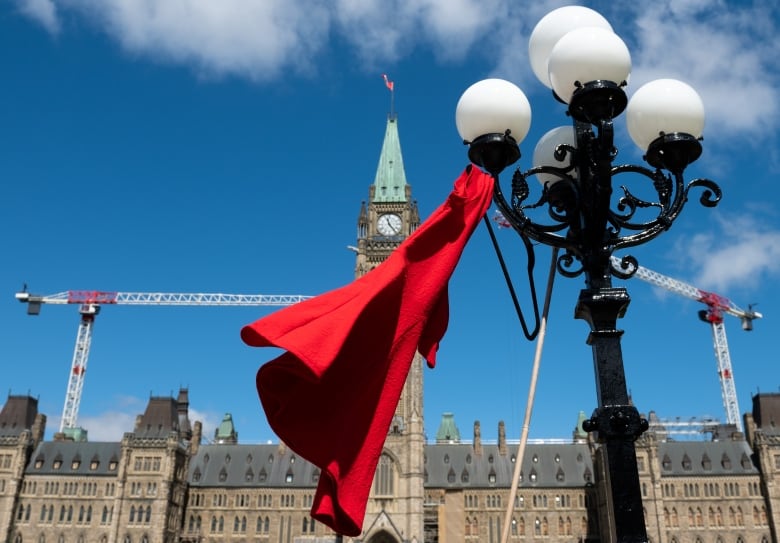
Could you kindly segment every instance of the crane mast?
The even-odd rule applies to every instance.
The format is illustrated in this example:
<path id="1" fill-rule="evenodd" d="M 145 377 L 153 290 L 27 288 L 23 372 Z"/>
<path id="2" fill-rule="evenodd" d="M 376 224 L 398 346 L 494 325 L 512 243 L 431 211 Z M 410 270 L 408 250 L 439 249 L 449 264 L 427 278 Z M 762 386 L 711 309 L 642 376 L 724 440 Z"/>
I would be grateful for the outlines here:
<path id="1" fill-rule="evenodd" d="M 150 293 L 72 290 L 45 296 L 31 294 L 25 290 L 15 295 L 16 299 L 28 305 L 27 314 L 38 315 L 42 304 L 78 304 L 81 317 L 70 369 L 66 394 L 59 430 L 62 433 L 76 434 L 79 408 L 83 390 L 93 332 L 95 318 L 103 305 L 164 305 L 187 306 L 288 306 L 312 297 L 303 295 L 278 295 L 206 293 Z"/>
<path id="2" fill-rule="evenodd" d="M 738 431 L 743 432 L 729 349 L 727 341 L 724 320 L 726 314 L 741 318 L 743 330 L 752 331 L 752 320 L 762 318 L 762 314 L 754 311 L 749 306 L 749 310 L 742 309 L 728 299 L 718 294 L 702 290 L 684 282 L 677 280 L 641 266 L 637 266 L 634 276 L 642 280 L 680 295 L 705 304 L 708 309 L 699 311 L 699 317 L 704 321 L 710 323 L 712 329 L 714 350 L 717 363 L 721 392 L 727 423 L 735 425 Z M 617 269 L 622 269 L 620 258 L 612 256 L 611 261 L 613 266 Z"/>

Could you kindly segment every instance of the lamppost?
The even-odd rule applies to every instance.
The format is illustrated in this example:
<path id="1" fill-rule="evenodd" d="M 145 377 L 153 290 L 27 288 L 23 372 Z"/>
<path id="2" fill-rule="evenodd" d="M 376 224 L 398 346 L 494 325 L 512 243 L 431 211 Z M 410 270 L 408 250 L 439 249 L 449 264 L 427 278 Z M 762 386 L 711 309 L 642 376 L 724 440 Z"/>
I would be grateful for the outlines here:
<path id="1" fill-rule="evenodd" d="M 505 198 L 498 174 L 520 158 L 519 144 L 529 131 L 531 114 L 530 104 L 521 90 L 503 79 L 486 79 L 466 89 L 457 106 L 456 123 L 471 161 L 488 171 L 495 179 L 494 202 L 514 230 L 524 238 L 561 249 L 556 270 L 567 278 L 584 275 L 585 287 L 580 293 L 574 316 L 588 322 L 595 370 L 598 406 L 582 428 L 595 433 L 605 458 L 610 522 L 608 539 L 622 542 L 647 542 L 634 442 L 649 426 L 630 403 L 626 383 L 617 320 L 624 315 L 630 300 L 625 288 L 612 287 L 612 275 L 626 280 L 637 270 L 637 259 L 625 255 L 618 269 L 609 265 L 613 251 L 646 243 L 671 227 L 695 186 L 703 189 L 699 202 L 709 208 L 717 204 L 722 194 L 715 182 L 703 178 L 684 183 L 683 171 L 700 156 L 704 120 L 702 99 L 687 84 L 669 79 L 653 81 L 639 88 L 629 101 L 624 90 L 631 66 L 629 50 L 601 15 L 587 8 L 572 5 L 552 11 L 539 22 L 530 37 L 529 53 L 535 74 L 566 106 L 572 125 L 551 130 L 536 145 L 532 169 L 514 172 L 509 199 Z M 629 135 L 642 150 L 648 166 L 613 163 L 618 152 L 613 144 L 613 120 L 625 111 Z M 535 176 L 543 185 L 540 199 L 527 203 L 530 192 L 527 179 Z M 638 193 L 623 186 L 616 192 L 613 181 L 625 173 L 627 180 L 641 181 Z M 547 210 L 543 223 L 531 216 Z M 641 191 L 650 192 L 650 198 L 637 196 Z"/>

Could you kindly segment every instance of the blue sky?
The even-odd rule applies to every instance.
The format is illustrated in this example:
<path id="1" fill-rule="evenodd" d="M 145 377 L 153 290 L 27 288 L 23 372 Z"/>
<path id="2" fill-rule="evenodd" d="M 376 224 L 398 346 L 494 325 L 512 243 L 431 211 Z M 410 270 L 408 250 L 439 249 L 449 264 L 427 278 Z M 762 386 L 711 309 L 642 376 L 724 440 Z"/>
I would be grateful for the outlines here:
<path id="1" fill-rule="evenodd" d="M 38 295 L 81 289 L 133 292 L 207 292 L 315 295 L 346 284 L 353 278 L 357 215 L 375 175 L 390 99 L 381 74 L 392 78 L 406 173 L 424 218 L 443 201 L 468 160 L 455 128 L 454 111 L 459 96 L 472 82 L 497 75 L 522 86 L 534 110 L 521 164 L 528 168 L 535 141 L 550 128 L 567 123 L 563 108 L 533 76 L 527 58 L 527 38 L 537 20 L 561 2 L 417 0 L 391 1 L 249 0 L 217 3 L 195 0 L 159 4 L 128 0 L 7 0 L 0 4 L 0 295 L 4 391 L 37 396 L 48 418 L 47 435 L 58 429 L 79 320 L 77 306 L 48 306 L 31 318 L 13 296 L 26 283 Z M 687 175 L 717 180 L 725 195 L 716 209 L 703 209 L 693 198 L 669 232 L 632 252 L 644 266 L 727 296 L 743 307 L 755 302 L 764 316 L 748 334 L 729 316 L 726 325 L 741 412 L 750 410 L 752 393 L 778 391 L 780 380 L 776 351 L 780 302 L 780 240 L 778 127 L 780 96 L 780 8 L 772 1 L 664 0 L 648 4 L 593 2 L 630 47 L 633 67 L 628 93 L 656 77 L 678 77 L 697 88 L 705 104 L 704 154 Z M 208 438 L 226 411 L 232 413 L 242 442 L 274 441 L 254 390 L 254 372 L 276 353 L 247 347 L 239 339 L 239 329 L 274 308 L 105 306 L 96 322 L 79 419 L 94 441 L 121 439 L 152 395 L 176 394 L 180 386 L 189 387 L 193 418 L 203 421 Z M 425 430 L 434 438 L 442 412 L 453 412 L 463 438 L 470 438 L 474 420 L 480 420 L 484 439 L 496 439 L 498 420 L 506 421 L 508 438 L 519 438 L 534 347 L 523 339 L 485 229 L 478 228 L 451 281 L 451 320 L 434 370 L 425 370 Z M 696 318 L 701 305 L 634 280 L 626 284 L 633 301 L 621 324 L 628 385 L 639 409 L 665 418 L 724 417 L 710 330 Z M 596 405 L 593 367 L 585 323 L 572 318 L 582 280 L 557 277 L 530 436 L 534 438 L 569 438 L 580 410 L 590 413 Z M 498 234 L 527 308 L 523 249 L 515 234 L 503 229 Z M 620 163 L 642 161 L 620 119 L 616 121 Z M 536 277 L 542 295 L 550 250 L 538 247 Z"/>

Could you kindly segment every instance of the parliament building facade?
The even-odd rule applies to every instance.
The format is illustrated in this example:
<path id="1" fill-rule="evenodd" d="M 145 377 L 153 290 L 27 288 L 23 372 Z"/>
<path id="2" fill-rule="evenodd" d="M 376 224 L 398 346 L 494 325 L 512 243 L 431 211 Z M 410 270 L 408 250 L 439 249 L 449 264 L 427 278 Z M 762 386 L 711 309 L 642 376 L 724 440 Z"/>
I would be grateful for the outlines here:
<path id="1" fill-rule="evenodd" d="M 189 390 L 182 389 L 176 397 L 153 397 L 120 442 L 90 442 L 77 433 L 57 434 L 49 442 L 44 439 L 46 419 L 34 397 L 9 395 L 0 412 L 0 541 L 11 543 L 327 543 L 348 540 L 372 543 L 500 543 L 518 449 L 506 440 L 503 423 L 496 425 L 497 440 L 483 441 L 480 423 L 475 421 L 471 439 L 462 439 L 453 414 L 444 413 L 434 439 L 428 439 L 424 430 L 422 361 L 418 354 L 408 376 L 378 464 L 361 535 L 355 539 L 340 536 L 308 516 L 321 471 L 284 444 L 241 444 L 230 414 L 226 415 L 213 436 L 203 437 L 201 423 L 189 420 Z M 654 543 L 778 543 L 780 535 L 780 393 L 754 395 L 751 412 L 744 415 L 745 433 L 719 426 L 709 440 L 679 440 L 657 423 L 635 443 L 648 539 Z M 519 488 L 511 506 L 510 542 L 611 542 L 610 498 L 600 444 L 581 429 L 582 414 L 569 439 L 527 445 L 522 461 Z M 396 116 L 388 119 L 376 177 L 359 212 L 355 276 L 360 277 L 382 262 L 421 222 L 404 173 Z"/>

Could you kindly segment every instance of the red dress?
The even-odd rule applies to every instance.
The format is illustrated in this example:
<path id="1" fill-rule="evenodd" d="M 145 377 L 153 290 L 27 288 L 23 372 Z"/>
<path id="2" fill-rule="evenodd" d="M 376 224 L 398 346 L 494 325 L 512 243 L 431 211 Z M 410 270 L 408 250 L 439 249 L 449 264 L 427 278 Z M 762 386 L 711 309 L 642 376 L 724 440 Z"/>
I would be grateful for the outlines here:
<path id="1" fill-rule="evenodd" d="M 448 325 L 448 282 L 466 243 L 490 204 L 494 180 L 471 164 L 458 178 L 447 200 L 379 266 L 346 286 L 283 309 L 242 328 L 241 339 L 248 345 L 284 348 L 285 353 L 260 367 L 256 379 L 258 394 L 272 429 L 288 447 L 323 470 L 310 514 L 342 535 L 359 536 L 372 481 L 388 430 L 414 356 L 418 350 L 433 368 L 438 345 Z"/>

